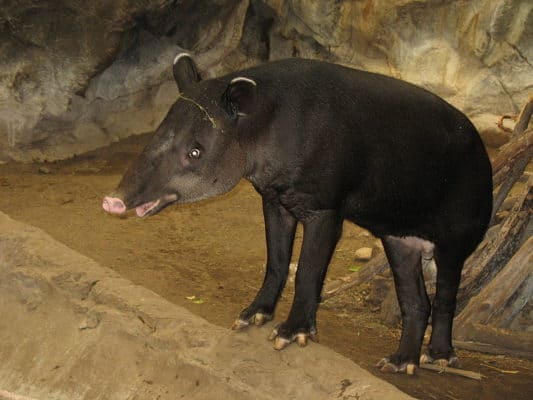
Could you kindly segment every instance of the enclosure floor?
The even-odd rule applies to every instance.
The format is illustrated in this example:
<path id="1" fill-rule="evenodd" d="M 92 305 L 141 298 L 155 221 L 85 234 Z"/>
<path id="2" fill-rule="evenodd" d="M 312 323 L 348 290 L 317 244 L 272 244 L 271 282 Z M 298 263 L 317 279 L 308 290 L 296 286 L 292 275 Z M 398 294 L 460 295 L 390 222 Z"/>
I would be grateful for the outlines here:
<path id="1" fill-rule="evenodd" d="M 57 163 L 0 166 L 0 209 L 15 219 L 39 227 L 67 246 L 111 268 L 124 277 L 157 293 L 170 301 L 219 326 L 229 327 L 241 309 L 251 301 L 262 281 L 264 270 L 265 247 L 260 198 L 248 183 L 242 182 L 231 194 L 199 203 L 168 208 L 154 217 L 141 219 L 131 214 L 124 219 L 106 215 L 101 209 L 101 197 L 115 186 L 128 163 L 147 141 L 147 136 L 131 139 L 69 161 Z M 480 372 L 488 378 L 480 382 L 453 376 L 444 376 L 421 370 L 416 377 L 382 374 L 373 366 L 380 358 L 394 351 L 399 337 L 399 330 L 382 325 L 364 302 L 366 293 L 349 291 L 322 304 L 318 316 L 318 327 L 321 343 L 336 350 L 377 376 L 392 383 L 407 393 L 421 399 L 529 399 L 533 390 L 533 362 L 459 351 L 463 368 Z M 328 275 L 329 280 L 348 274 L 351 267 L 362 265 L 354 260 L 354 251 L 363 246 L 375 247 L 375 239 L 354 225 L 346 224 L 342 239 L 335 253 Z M 278 307 L 276 319 L 282 321 L 287 314 L 293 293 L 290 281 Z M 297 260 L 301 238 L 299 229 L 293 259 Z M 272 346 L 266 339 L 269 331 L 265 328 L 259 331 L 265 338 L 264 347 Z"/>

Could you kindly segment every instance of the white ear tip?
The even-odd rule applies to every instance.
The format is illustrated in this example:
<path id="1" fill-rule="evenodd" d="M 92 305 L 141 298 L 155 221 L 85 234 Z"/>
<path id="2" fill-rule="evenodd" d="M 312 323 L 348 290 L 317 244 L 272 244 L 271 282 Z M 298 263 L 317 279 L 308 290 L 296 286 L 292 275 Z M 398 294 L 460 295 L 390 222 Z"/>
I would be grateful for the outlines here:
<path id="1" fill-rule="evenodd" d="M 231 84 L 233 84 L 240 81 L 244 81 L 253 84 L 255 86 L 257 86 L 257 83 L 253 80 L 249 78 L 243 77 L 237 77 L 233 79 L 232 79 L 230 83 Z"/>
<path id="2" fill-rule="evenodd" d="M 175 65 L 177 63 L 180 58 L 184 57 L 188 57 L 192 59 L 191 55 L 189 53 L 183 52 L 184 53 L 180 53 L 174 58 L 173 65 Z"/>

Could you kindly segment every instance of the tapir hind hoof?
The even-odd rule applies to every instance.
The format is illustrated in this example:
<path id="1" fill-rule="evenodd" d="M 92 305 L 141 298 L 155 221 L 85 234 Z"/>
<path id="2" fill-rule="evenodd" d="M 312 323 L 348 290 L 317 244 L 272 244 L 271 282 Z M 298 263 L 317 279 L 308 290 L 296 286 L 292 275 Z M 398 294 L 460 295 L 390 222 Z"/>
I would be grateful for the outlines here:
<path id="1" fill-rule="evenodd" d="M 459 360 L 456 354 L 452 351 L 448 358 L 437 358 L 435 359 L 428 354 L 424 352 L 420 357 L 420 364 L 435 364 L 443 368 L 449 367 L 456 368 L 460 366 Z"/>
<path id="2" fill-rule="evenodd" d="M 385 357 L 375 365 L 383 372 L 388 373 L 405 373 L 408 375 L 414 375 L 418 366 L 414 362 L 406 362 L 398 364 L 392 363 L 389 357 Z"/>

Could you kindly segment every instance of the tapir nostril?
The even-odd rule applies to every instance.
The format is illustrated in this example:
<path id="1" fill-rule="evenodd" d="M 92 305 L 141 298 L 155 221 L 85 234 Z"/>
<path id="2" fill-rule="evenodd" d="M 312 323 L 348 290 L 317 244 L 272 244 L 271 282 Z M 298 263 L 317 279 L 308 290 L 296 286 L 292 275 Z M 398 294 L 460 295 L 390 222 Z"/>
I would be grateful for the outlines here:
<path id="1" fill-rule="evenodd" d="M 125 212 L 126 211 L 126 207 L 123 201 L 120 199 L 106 196 L 103 200 L 102 206 L 105 211 L 111 213 L 116 214 L 120 214 Z"/>

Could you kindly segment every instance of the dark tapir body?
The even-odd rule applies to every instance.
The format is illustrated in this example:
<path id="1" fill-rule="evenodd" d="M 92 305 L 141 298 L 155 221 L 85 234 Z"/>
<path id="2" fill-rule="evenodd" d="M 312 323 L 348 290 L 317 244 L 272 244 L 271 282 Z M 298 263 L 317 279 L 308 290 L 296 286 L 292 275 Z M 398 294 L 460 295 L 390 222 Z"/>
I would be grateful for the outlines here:
<path id="1" fill-rule="evenodd" d="M 174 72 L 181 94 L 147 147 L 126 173 L 115 194 L 103 200 L 105 210 L 117 213 L 136 207 L 140 216 L 154 214 L 170 203 L 192 201 L 227 192 L 243 177 L 250 180 L 262 197 L 267 237 L 268 260 L 265 280 L 254 301 L 241 314 L 233 327 L 242 328 L 254 322 L 258 325 L 272 317 L 280 293 L 286 280 L 296 225 L 300 221 L 305 230 L 296 280 L 295 299 L 287 320 L 274 330 L 275 346 L 278 350 L 295 340 L 302 345 L 316 334 L 316 312 L 327 267 L 341 232 L 343 219 L 347 219 L 367 229 L 382 240 L 394 277 L 403 320 L 403 332 L 398 351 L 379 364 L 386 371 L 409 371 L 418 363 L 423 336 L 430 313 L 433 325 L 429 354 L 432 359 L 456 360 L 451 343 L 451 329 L 462 265 L 484 236 L 491 215 L 492 197 L 491 167 L 478 133 L 463 114 L 437 96 L 410 84 L 384 76 L 322 62 L 294 59 L 273 62 L 219 78 L 202 81 L 191 58 L 187 54 L 176 57 Z M 421 255 L 431 251 L 434 255 L 438 268 L 436 297 L 431 305 L 428 299 L 421 270 Z"/>

